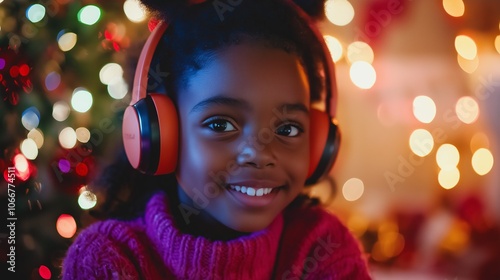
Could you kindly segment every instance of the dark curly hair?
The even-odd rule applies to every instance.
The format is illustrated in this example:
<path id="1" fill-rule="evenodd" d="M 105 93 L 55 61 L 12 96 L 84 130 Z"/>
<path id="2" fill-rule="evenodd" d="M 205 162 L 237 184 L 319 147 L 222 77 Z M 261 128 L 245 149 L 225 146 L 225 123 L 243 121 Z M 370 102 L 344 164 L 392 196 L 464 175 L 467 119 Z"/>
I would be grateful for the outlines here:
<path id="1" fill-rule="evenodd" d="M 166 21 L 169 25 L 156 51 L 152 65 L 156 63 L 161 71 L 169 74 L 162 85 L 175 103 L 178 90 L 187 85 L 191 76 L 204 67 L 220 52 L 232 45 L 250 41 L 295 54 L 300 59 L 309 79 L 311 101 L 321 100 L 324 83 L 321 60 L 322 49 L 307 22 L 301 18 L 287 0 L 214 0 L 210 1 L 150 0 L 141 0 L 155 18 Z M 95 183 L 95 188 L 105 195 L 105 202 L 91 214 L 100 218 L 112 217 L 125 218 L 139 215 L 149 197 L 155 190 L 163 189 L 169 192 L 176 192 L 173 187 L 164 188 L 168 185 L 175 184 L 173 176 L 150 176 L 142 174 L 132 168 L 121 150 L 115 162 L 106 168 L 99 179 Z M 324 0 L 294 0 L 295 3 L 314 19 L 319 20 L 324 14 Z M 202 2 L 197 4 L 191 2 Z"/>

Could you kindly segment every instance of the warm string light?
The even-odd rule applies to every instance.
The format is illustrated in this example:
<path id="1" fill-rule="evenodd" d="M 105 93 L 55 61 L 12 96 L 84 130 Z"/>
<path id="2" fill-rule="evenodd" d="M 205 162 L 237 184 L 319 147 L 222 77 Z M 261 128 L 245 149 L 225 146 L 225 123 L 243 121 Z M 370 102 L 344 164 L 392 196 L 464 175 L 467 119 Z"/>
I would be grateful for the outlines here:
<path id="1" fill-rule="evenodd" d="M 438 181 L 441 186 L 446 189 L 450 189 L 454 187 L 458 184 L 460 177 L 460 172 L 457 167 L 460 160 L 460 154 L 457 148 L 453 145 L 448 143 L 440 146 L 436 153 L 436 160 L 437 164 L 441 169 L 438 175 Z"/>
<path id="2" fill-rule="evenodd" d="M 81 192 L 78 198 L 78 203 L 80 207 L 84 210 L 87 210 L 93 208 L 97 203 L 97 198 L 95 194 L 87 190 Z"/>
<path id="3" fill-rule="evenodd" d="M 347 201 L 355 201 L 359 199 L 363 195 L 364 191 L 364 184 L 362 180 L 357 178 L 351 178 L 345 182 L 342 188 L 342 192 L 344 197 Z"/>
<path id="4" fill-rule="evenodd" d="M 416 129 L 411 133 L 409 141 L 409 145 L 412 152 L 416 155 L 422 157 L 424 157 L 430 154 L 434 147 L 434 140 L 432 135 L 428 130 L 424 129 Z"/>
<path id="5" fill-rule="evenodd" d="M 436 115 L 436 106 L 434 101 L 431 97 L 422 95 L 421 96 L 417 96 L 413 101 L 413 113 L 416 119 L 421 122 L 424 123 L 431 123 L 434 119 Z"/>
<path id="6" fill-rule="evenodd" d="M 328 0 L 325 4 L 325 13 L 328 20 L 333 24 L 339 26 L 344 26 L 348 24 L 353 20 L 355 13 L 354 9 L 352 5 L 349 1 L 345 0 Z"/>
<path id="7" fill-rule="evenodd" d="M 465 6 L 463 0 L 443 0 L 442 4 L 444 9 L 450 16 L 455 17 L 460 17 L 464 15 L 465 11 Z"/>
<path id="8" fill-rule="evenodd" d="M 58 218 L 56 222 L 56 229 L 60 236 L 64 238 L 69 238 L 73 237 L 76 232 L 77 228 L 76 222 L 73 216 L 72 216 L 68 214 L 61 214 Z"/>
<path id="9" fill-rule="evenodd" d="M 71 105 L 74 110 L 78 112 L 83 113 L 87 112 L 92 106 L 93 102 L 93 98 L 91 93 L 84 88 L 76 88 L 73 93 L 71 100 Z"/>
<path id="10" fill-rule="evenodd" d="M 123 5 L 123 9 L 126 16 L 131 22 L 138 23 L 144 21 L 146 18 L 146 13 L 143 7 L 139 1 L 137 0 L 126 0 Z"/>
<path id="11" fill-rule="evenodd" d="M 328 47 L 331 57 L 334 62 L 338 62 L 343 56 L 343 48 L 341 43 L 338 39 L 334 37 L 329 35 L 324 35 L 324 39 Z"/>

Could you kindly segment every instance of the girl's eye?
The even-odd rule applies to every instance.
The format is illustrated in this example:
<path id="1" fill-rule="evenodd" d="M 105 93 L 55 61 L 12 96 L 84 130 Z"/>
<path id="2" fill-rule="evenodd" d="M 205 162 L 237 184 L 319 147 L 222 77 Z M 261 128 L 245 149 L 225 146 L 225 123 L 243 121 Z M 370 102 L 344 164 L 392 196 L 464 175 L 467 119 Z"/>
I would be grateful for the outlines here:
<path id="1" fill-rule="evenodd" d="M 299 127 L 295 125 L 290 124 L 286 124 L 277 128 L 276 133 L 279 135 L 290 137 L 294 137 L 298 135 L 300 135 L 298 134 L 304 131 Z"/>
<path id="2" fill-rule="evenodd" d="M 230 121 L 223 119 L 214 119 L 206 122 L 205 121 L 205 126 L 216 132 L 224 132 L 235 131 L 236 129 Z"/>

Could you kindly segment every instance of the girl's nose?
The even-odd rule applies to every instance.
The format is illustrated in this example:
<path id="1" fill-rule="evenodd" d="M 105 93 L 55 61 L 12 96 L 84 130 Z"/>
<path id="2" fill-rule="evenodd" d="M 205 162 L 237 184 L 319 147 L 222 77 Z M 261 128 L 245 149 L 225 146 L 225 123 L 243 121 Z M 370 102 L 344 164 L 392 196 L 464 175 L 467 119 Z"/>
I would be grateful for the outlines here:
<path id="1" fill-rule="evenodd" d="M 276 162 L 272 152 L 271 145 L 267 143 L 267 145 L 254 146 L 250 145 L 245 145 L 241 150 L 237 157 L 237 163 L 241 166 L 249 166 L 261 169 L 267 167 L 274 166 Z"/>

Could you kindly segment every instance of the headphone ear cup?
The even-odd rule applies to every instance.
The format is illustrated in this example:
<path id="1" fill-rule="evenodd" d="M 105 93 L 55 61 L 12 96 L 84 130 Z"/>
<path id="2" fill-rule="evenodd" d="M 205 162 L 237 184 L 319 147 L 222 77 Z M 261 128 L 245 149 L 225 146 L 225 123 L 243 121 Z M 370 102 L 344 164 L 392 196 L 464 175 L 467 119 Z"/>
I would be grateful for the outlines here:
<path id="1" fill-rule="evenodd" d="M 178 119 L 176 110 L 174 105 L 170 98 L 163 94 L 148 94 L 145 98 L 126 108 L 123 121 L 123 130 L 122 134 L 126 153 L 131 165 L 135 168 L 146 174 L 159 175 L 171 173 L 176 170 L 178 151 Z"/>
<path id="2" fill-rule="evenodd" d="M 332 168 L 338 153 L 340 142 L 340 132 L 337 125 L 332 121 L 328 114 L 319 110 L 313 108 L 310 112 L 310 159 L 308 177 L 306 181 L 306 185 L 311 185 L 316 183 L 329 173 Z"/>

